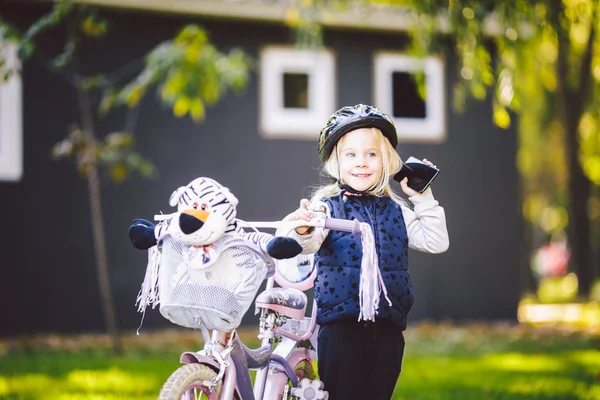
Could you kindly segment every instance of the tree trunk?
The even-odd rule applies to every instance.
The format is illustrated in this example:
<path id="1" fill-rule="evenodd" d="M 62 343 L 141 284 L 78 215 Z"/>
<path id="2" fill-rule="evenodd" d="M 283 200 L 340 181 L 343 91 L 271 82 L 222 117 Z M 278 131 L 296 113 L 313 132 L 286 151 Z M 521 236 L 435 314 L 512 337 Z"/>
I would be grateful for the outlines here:
<path id="1" fill-rule="evenodd" d="M 596 32 L 595 25 L 591 24 L 587 46 L 581 58 L 578 74 L 579 80 L 577 87 L 569 87 L 568 81 L 569 71 L 568 57 L 572 50 L 567 30 L 561 24 L 561 16 L 564 12 L 564 4 L 557 0 L 556 8 L 557 12 L 556 19 L 558 52 L 556 66 L 557 89 L 559 118 L 563 128 L 567 166 L 569 179 L 568 187 L 569 199 L 569 213 L 568 240 L 571 251 L 571 259 L 570 263 L 577 275 L 579 283 L 579 295 L 588 296 L 594 279 L 593 261 L 590 240 L 590 226 L 587 209 L 587 205 L 590 193 L 590 181 L 586 176 L 579 161 L 580 145 L 578 129 L 580 120 L 585 110 L 586 101 L 590 96 L 593 47 Z M 596 11 L 594 7 L 592 21 L 595 21 Z"/>
<path id="2" fill-rule="evenodd" d="M 103 222 L 101 196 L 100 185 L 95 154 L 95 137 L 92 113 L 88 95 L 85 89 L 78 87 L 78 94 L 79 104 L 82 117 L 83 133 L 86 142 L 85 159 L 88 184 L 88 190 L 92 231 L 93 235 L 97 274 L 106 327 L 110 336 L 112 350 L 116 353 L 120 353 L 122 349 L 116 318 L 113 298 L 112 297 Z"/>
<path id="3" fill-rule="evenodd" d="M 522 219 L 521 235 L 522 239 L 519 243 L 520 249 L 520 257 L 518 260 L 520 275 L 520 286 L 521 295 L 535 294 L 538 286 L 537 282 L 531 267 L 531 256 L 534 249 L 532 245 L 532 231 L 530 223 Z M 518 204 L 522 206 L 522 201 Z"/>
<path id="4" fill-rule="evenodd" d="M 569 230 L 568 234 L 571 251 L 571 265 L 575 268 L 579 283 L 579 293 L 584 296 L 589 295 L 594 277 L 593 264 L 590 240 L 590 224 L 587 209 L 587 205 L 590 193 L 590 183 L 583 170 L 579 161 L 579 152 L 580 148 L 578 130 L 578 120 L 573 122 L 574 116 L 570 115 L 570 110 L 563 103 L 562 107 L 565 115 L 562 119 L 564 128 L 566 157 L 569 176 L 568 190 L 570 199 L 569 220 Z"/>

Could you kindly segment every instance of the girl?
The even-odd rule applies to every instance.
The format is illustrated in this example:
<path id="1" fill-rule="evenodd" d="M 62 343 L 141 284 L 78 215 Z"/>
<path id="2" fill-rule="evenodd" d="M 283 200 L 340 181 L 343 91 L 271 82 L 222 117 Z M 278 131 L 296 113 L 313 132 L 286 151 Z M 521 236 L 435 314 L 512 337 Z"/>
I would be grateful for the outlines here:
<path id="1" fill-rule="evenodd" d="M 385 287 L 380 299 L 376 317 L 365 318 L 360 305 L 360 271 L 362 250 L 360 235 L 301 226 L 290 234 L 302 245 L 304 254 L 315 253 L 314 261 L 318 271 L 314 291 L 317 305 L 319 374 L 332 400 L 353 399 L 387 400 L 391 398 L 401 370 L 405 344 L 403 335 L 407 322 L 407 316 L 414 299 L 412 286 L 408 271 L 408 248 L 431 253 L 441 253 L 447 250 L 449 243 L 444 211 L 428 189 L 421 194 L 408 187 L 406 177 L 401 183 L 402 191 L 409 197 L 414 209 L 392 191 L 388 179 L 400 170 L 401 160 L 395 150 L 398 142 L 396 130 L 390 118 L 374 107 L 361 104 L 342 108 L 334 113 L 320 133 L 318 149 L 324 172 L 336 182 L 320 188 L 314 193 L 310 202 L 306 199 L 301 200 L 299 208 L 283 220 L 311 220 L 311 209 L 324 209 L 332 217 L 358 220 L 369 223 L 372 228 L 380 271 Z"/>

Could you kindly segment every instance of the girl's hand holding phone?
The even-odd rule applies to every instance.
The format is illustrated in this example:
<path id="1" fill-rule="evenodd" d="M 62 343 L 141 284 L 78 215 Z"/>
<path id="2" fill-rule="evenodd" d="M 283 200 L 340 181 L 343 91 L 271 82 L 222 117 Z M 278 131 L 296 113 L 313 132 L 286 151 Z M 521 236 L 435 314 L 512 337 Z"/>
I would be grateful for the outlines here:
<path id="1" fill-rule="evenodd" d="M 400 185 L 402 190 L 407 196 L 411 197 L 419 194 L 421 193 L 413 189 L 408 186 L 408 177 L 406 177 L 400 181 Z M 432 162 L 427 160 L 428 159 L 423 159 L 424 163 L 435 168 L 438 168 Z"/>

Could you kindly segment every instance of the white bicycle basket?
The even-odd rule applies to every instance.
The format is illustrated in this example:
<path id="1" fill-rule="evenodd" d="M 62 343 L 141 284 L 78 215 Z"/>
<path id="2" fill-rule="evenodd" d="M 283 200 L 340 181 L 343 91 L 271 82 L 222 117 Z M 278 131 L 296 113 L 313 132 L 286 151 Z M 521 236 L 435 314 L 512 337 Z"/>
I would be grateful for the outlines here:
<path id="1" fill-rule="evenodd" d="M 214 244 L 210 254 L 215 260 L 200 267 L 191 262 L 189 254 L 194 248 L 183 245 L 168 235 L 164 237 L 157 253 L 158 260 L 158 295 L 161 314 L 175 324 L 189 328 L 227 331 L 237 328 L 241 323 L 242 318 L 252 303 L 261 284 L 267 275 L 269 268 L 273 268 L 272 262 L 252 243 L 235 236 L 226 234 Z"/>

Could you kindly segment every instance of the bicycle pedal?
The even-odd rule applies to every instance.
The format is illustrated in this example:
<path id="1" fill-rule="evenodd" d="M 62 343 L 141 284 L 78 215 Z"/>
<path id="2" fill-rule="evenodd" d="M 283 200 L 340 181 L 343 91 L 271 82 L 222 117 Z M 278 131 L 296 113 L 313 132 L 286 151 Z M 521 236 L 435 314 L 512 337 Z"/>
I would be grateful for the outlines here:
<path id="1" fill-rule="evenodd" d="M 312 380 L 305 378 L 300 381 L 300 386 L 291 390 L 290 394 L 300 400 L 327 400 L 329 396 L 327 392 L 323 390 L 324 385 L 322 381 L 318 380 Z"/>

